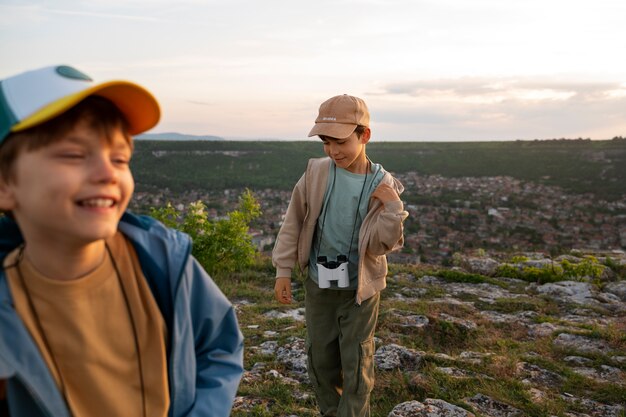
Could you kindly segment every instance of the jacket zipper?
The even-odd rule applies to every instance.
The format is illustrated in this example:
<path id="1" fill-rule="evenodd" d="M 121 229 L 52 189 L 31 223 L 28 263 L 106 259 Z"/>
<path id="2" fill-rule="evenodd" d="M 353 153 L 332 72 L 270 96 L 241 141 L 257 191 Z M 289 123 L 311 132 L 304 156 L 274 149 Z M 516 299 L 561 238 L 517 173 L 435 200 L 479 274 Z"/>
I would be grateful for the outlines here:
<path id="1" fill-rule="evenodd" d="M 178 379 L 176 376 L 174 366 L 174 359 L 180 348 L 174 339 L 177 335 L 172 331 L 175 329 L 171 329 L 172 335 L 172 346 L 170 356 L 170 366 L 168 366 L 168 374 L 171 375 L 170 380 L 170 385 L 169 389 L 170 393 L 170 404 L 171 412 L 167 415 L 176 415 L 176 393 L 174 379 Z M 179 271 L 177 284 L 173 294 L 172 311 L 172 326 L 176 326 L 176 301 L 182 284 L 184 272 L 187 266 L 187 262 L 191 255 L 191 244 L 187 244 L 181 270 Z"/>

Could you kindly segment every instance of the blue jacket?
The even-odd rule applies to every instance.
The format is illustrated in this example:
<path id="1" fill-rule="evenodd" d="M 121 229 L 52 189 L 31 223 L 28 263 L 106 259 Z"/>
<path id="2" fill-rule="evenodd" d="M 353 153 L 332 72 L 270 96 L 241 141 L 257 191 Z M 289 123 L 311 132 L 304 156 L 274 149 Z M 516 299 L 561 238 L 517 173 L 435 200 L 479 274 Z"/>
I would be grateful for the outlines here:
<path id="1" fill-rule="evenodd" d="M 187 235 L 168 228 L 151 218 L 125 213 L 118 229 L 130 239 L 138 255 L 143 271 L 167 325 L 169 339 L 167 345 L 170 404 L 169 417 L 228 416 L 243 372 L 243 340 L 233 307 L 204 270 L 191 255 L 191 241 Z M 70 413 L 38 348 L 15 310 L 4 271 L 0 268 L 0 379 L 7 379 L 7 396 L 11 415 L 69 417 Z M 4 216 L 0 221 L 0 265 L 8 253 L 23 242 L 17 224 Z"/>

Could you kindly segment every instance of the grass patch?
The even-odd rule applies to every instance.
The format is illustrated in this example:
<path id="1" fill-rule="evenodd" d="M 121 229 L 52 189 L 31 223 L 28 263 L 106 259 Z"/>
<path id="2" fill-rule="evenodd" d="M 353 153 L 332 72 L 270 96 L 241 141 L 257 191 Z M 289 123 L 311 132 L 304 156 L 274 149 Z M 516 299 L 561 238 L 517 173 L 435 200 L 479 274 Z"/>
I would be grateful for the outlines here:
<path id="1" fill-rule="evenodd" d="M 387 416 L 392 409 L 399 403 L 397 398 L 406 398 L 415 399 L 422 398 L 425 393 L 423 387 L 416 385 L 412 380 L 412 375 L 398 370 L 392 371 L 380 371 L 376 373 L 376 383 L 373 391 L 371 395 L 371 408 L 372 416 Z"/>
<path id="2" fill-rule="evenodd" d="M 309 396 L 303 400 L 296 397 L 297 389 L 292 385 L 281 383 L 273 378 L 269 377 L 255 383 L 249 384 L 244 389 L 240 389 L 239 394 L 251 399 L 249 409 L 236 410 L 232 412 L 231 416 L 252 416 L 267 417 L 279 415 L 289 415 L 297 411 L 299 416 L 314 416 L 318 414 L 314 411 L 315 404 L 313 398 Z M 305 388 L 310 391 L 310 386 Z"/>
<path id="3" fill-rule="evenodd" d="M 473 347 L 477 346 L 476 341 L 478 337 L 479 330 L 470 330 L 457 324 L 443 320 L 438 320 L 428 325 L 423 331 L 423 338 L 424 344 L 421 348 L 430 351 L 436 351 L 449 354 L 457 354 L 461 351 Z"/>
<path id="4" fill-rule="evenodd" d="M 435 277 L 436 276 L 445 280 L 448 282 L 469 283 L 473 283 L 473 284 L 489 282 L 488 278 L 484 276 L 479 274 L 467 273 L 459 271 L 453 270 L 442 270 L 435 273 Z"/>
<path id="5" fill-rule="evenodd" d="M 493 303 L 489 303 L 479 300 L 474 303 L 476 307 L 481 310 L 488 310 L 508 314 L 525 311 L 540 311 L 542 302 L 540 300 L 529 298 L 523 298 L 504 298 L 496 299 Z"/>

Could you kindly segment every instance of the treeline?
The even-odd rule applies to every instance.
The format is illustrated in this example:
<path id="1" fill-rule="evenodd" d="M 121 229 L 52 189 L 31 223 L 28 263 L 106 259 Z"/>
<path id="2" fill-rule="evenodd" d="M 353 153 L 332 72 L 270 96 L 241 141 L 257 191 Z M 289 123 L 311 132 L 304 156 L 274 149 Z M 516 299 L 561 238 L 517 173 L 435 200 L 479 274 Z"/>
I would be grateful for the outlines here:
<path id="1" fill-rule="evenodd" d="M 594 193 L 602 198 L 615 199 L 626 194 L 626 140 L 619 136 L 611 140 L 595 141 L 584 139 L 560 140 L 496 142 L 370 142 L 367 152 L 373 161 L 382 163 L 388 170 L 396 173 L 416 172 L 422 175 L 438 175 L 449 177 L 509 176 L 523 180 L 559 186 L 573 193 Z M 304 170 L 309 157 L 323 156 L 321 142 L 308 140 L 279 142 L 199 141 L 155 141 L 141 140 L 136 142 L 136 151 L 132 162 L 138 189 L 157 189 L 168 188 L 173 191 L 193 189 L 217 190 L 230 188 L 273 189 L 290 189 Z"/>

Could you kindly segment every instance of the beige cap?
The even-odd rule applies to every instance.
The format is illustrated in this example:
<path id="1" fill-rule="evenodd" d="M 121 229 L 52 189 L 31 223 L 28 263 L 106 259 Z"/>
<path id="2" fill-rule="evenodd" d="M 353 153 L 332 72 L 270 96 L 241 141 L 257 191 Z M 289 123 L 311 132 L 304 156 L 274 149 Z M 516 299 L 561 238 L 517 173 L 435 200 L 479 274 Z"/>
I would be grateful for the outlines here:
<path id="1" fill-rule="evenodd" d="M 308 137 L 320 135 L 336 138 L 345 138 L 351 135 L 358 125 L 369 127 L 369 122 L 370 118 L 368 109 L 364 101 L 357 97 L 344 94 L 330 98 L 321 104 L 319 110 L 319 114 L 315 121 L 315 125 L 309 133 Z"/>

